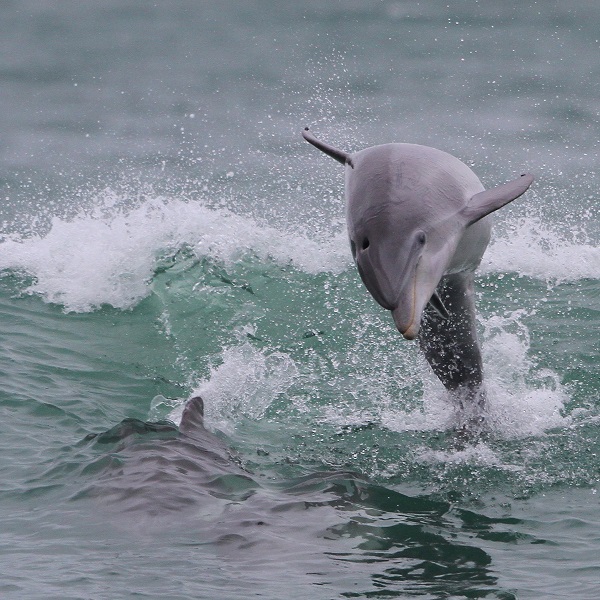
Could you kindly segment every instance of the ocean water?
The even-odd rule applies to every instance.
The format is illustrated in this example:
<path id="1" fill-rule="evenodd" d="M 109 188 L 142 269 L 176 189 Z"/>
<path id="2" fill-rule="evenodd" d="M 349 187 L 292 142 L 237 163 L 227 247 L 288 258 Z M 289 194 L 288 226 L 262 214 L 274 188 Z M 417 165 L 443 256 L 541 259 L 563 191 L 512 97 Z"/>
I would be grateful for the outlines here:
<path id="1" fill-rule="evenodd" d="M 3 598 L 35 599 L 448 598 L 597 598 L 600 581 L 600 225 L 598 205 L 600 117 L 600 6 L 591 0 L 478 2 L 370 1 L 238 2 L 107 0 L 102 3 L 6 1 L 0 6 L 0 413 L 0 592 Z M 529 170 L 537 179 L 527 194 L 497 214 L 493 237 L 477 277 L 478 324 L 490 397 L 485 437 L 478 442 L 458 446 L 453 436 L 458 416 L 414 343 L 404 341 L 363 287 L 352 263 L 344 226 L 343 169 L 303 141 L 299 132 L 307 125 L 321 138 L 349 151 L 391 141 L 422 143 L 450 152 L 469 164 L 489 188 Z M 178 437 L 176 427 L 186 398 L 198 393 L 205 399 L 207 435 L 195 444 Z"/>

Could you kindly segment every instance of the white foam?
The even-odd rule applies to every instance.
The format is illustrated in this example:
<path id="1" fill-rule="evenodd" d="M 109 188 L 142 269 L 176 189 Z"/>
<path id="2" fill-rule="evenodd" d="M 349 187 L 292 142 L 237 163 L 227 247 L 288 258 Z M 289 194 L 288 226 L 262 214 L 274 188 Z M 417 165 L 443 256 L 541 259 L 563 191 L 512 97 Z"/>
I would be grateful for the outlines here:
<path id="1" fill-rule="evenodd" d="M 529 331 L 523 321 L 527 314 L 525 310 L 516 310 L 504 316 L 494 316 L 484 322 L 483 355 L 488 383 L 488 426 L 495 434 L 505 438 L 519 438 L 542 435 L 549 430 L 570 426 L 571 418 L 563 414 L 568 395 L 561 384 L 558 374 L 548 369 L 538 367 L 529 357 L 530 343 Z"/>
<path id="2" fill-rule="evenodd" d="M 427 374 L 424 379 L 424 388 L 421 406 L 408 410 L 403 410 L 398 406 L 388 406 L 381 413 L 381 420 L 383 425 L 392 431 L 402 432 L 433 431 L 442 431 L 452 428 L 456 423 L 458 418 L 456 409 L 452 403 L 448 400 L 447 395 L 440 384 Z"/>
<path id="3" fill-rule="evenodd" d="M 557 373 L 536 365 L 529 356 L 530 346 L 529 332 L 524 322 L 526 311 L 518 310 L 501 317 L 495 316 L 483 322 L 482 351 L 486 377 L 487 399 L 485 426 L 488 434 L 501 439 L 516 439 L 534 436 L 544 436 L 550 429 L 570 427 L 572 419 L 564 414 L 564 407 L 569 398 L 561 383 Z M 405 411 L 399 402 L 388 403 L 379 409 L 379 419 L 383 425 L 393 431 L 442 431 L 454 428 L 464 421 L 464 416 L 425 363 L 423 358 L 422 380 L 423 396 L 420 404 Z M 345 416 L 351 421 L 351 416 Z"/>
<path id="4" fill-rule="evenodd" d="M 23 271 L 34 279 L 27 291 L 39 295 L 46 301 L 63 305 L 66 311 L 83 312 L 94 310 L 105 304 L 121 309 L 132 308 L 151 292 L 151 282 L 158 256 L 188 246 L 199 256 L 207 256 L 230 267 L 246 252 L 252 252 L 261 260 L 273 260 L 279 264 L 289 265 L 310 274 L 329 272 L 337 274 L 351 266 L 345 231 L 338 225 L 336 234 L 314 239 L 299 231 L 278 229 L 226 209 L 209 207 L 203 202 L 158 196 L 136 199 L 137 193 L 125 194 L 106 189 L 94 199 L 95 210 L 81 212 L 71 219 L 53 218 L 47 234 L 7 237 L 0 245 L 0 270 Z M 482 261 L 481 272 L 515 272 L 532 277 L 557 282 L 600 277 L 600 249 L 579 232 L 573 232 L 569 240 L 548 228 L 537 217 L 526 217 L 516 222 L 506 234 L 494 239 Z"/>
<path id="5" fill-rule="evenodd" d="M 596 279 L 600 278 L 600 247 L 593 244 L 583 232 L 572 232 L 569 239 L 548 227 L 535 217 L 526 217 L 516 221 L 505 234 L 494 239 L 487 250 L 480 267 L 480 272 L 486 273 L 503 272 L 515 272 L 525 276 L 559 283 L 589 278 Z"/>
<path id="6" fill-rule="evenodd" d="M 209 426 L 230 432 L 240 420 L 245 418 L 255 420 L 261 419 L 269 407 L 280 395 L 285 393 L 298 377 L 298 368 L 292 359 L 286 354 L 276 351 L 261 351 L 254 348 L 247 341 L 226 349 L 222 353 L 220 363 L 212 369 L 208 378 L 197 385 L 192 394 L 201 396 L 205 401 L 206 419 Z M 181 419 L 178 411 L 169 416 L 174 420 Z"/>
<path id="7" fill-rule="evenodd" d="M 475 466 L 496 467 L 506 471 L 523 471 L 524 467 L 514 465 L 506 464 L 498 453 L 487 444 L 481 442 L 460 448 L 455 448 L 443 450 L 433 450 L 424 448 L 419 455 L 418 460 L 425 463 L 443 463 L 449 465 L 461 465 L 466 464 Z"/>
<path id="8" fill-rule="evenodd" d="M 14 236 L 0 243 L 0 270 L 23 271 L 35 279 L 27 291 L 41 296 L 45 301 L 63 305 L 66 311 L 79 312 L 92 311 L 105 304 L 121 309 L 131 308 L 150 293 L 152 277 L 158 255 L 187 246 L 200 256 L 208 256 L 229 266 L 245 252 L 252 251 L 262 260 L 271 259 L 283 265 L 290 264 L 308 273 L 340 272 L 350 265 L 344 232 L 321 241 L 308 238 L 300 233 L 281 231 L 222 208 L 210 208 L 200 202 L 189 202 L 175 198 L 156 197 L 147 199 L 128 209 L 123 207 L 125 198 L 108 189 L 98 196 L 95 211 L 81 213 L 69 220 L 54 218 L 47 234 L 21 238 Z"/>

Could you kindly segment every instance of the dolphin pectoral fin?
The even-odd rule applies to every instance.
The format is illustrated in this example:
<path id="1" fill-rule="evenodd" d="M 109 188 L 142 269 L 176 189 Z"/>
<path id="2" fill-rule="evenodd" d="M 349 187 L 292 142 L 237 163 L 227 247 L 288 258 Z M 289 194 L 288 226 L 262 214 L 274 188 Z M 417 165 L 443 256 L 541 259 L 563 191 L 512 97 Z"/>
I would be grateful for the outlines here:
<path id="1" fill-rule="evenodd" d="M 333 147 L 330 145 L 317 139 L 310 131 L 307 126 L 302 133 L 304 139 L 323 152 L 334 159 L 343 164 L 347 164 L 353 168 L 353 165 L 349 154 Z"/>
<path id="2" fill-rule="evenodd" d="M 529 187 L 534 180 L 533 174 L 523 174 L 520 178 L 491 189 L 475 194 L 470 200 L 468 204 L 463 210 L 463 214 L 470 225 L 514 200 L 523 194 Z"/>
<path id="3" fill-rule="evenodd" d="M 449 314 L 446 308 L 436 290 L 434 292 L 430 299 L 428 304 L 430 305 L 441 318 L 445 320 L 449 318 Z"/>

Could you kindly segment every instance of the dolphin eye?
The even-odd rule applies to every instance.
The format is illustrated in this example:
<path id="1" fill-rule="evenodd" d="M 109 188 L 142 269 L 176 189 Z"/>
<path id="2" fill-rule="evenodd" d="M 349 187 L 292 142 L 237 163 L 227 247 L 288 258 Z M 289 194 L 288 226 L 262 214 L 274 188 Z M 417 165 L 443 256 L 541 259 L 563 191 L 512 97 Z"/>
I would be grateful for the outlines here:
<path id="1" fill-rule="evenodd" d="M 423 246 L 426 242 L 427 241 L 427 237 L 425 233 L 424 232 L 420 232 L 418 235 L 417 240 L 418 243 Z"/>
<path id="2" fill-rule="evenodd" d="M 362 243 L 362 250 L 365 250 L 369 247 L 370 243 L 368 239 L 369 238 L 364 238 L 363 242 Z"/>

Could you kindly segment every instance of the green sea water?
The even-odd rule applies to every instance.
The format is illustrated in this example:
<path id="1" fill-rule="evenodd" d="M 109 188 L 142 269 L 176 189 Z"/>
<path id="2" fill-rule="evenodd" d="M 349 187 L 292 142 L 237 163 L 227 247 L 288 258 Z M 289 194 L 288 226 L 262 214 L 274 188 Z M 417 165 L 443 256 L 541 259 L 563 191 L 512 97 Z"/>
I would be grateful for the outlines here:
<path id="1" fill-rule="evenodd" d="M 6 2 L 0 9 L 0 235 L 0 593 L 7 598 L 299 598 L 598 598 L 600 538 L 600 238 L 598 186 L 600 8 L 593 2 L 194 2 Z M 495 229 L 476 281 L 479 332 L 489 395 L 485 435 L 477 443 L 457 444 L 453 431 L 460 417 L 417 349 L 396 332 L 390 317 L 366 292 L 353 265 L 345 233 L 342 168 L 304 143 L 299 132 L 306 126 L 348 152 L 391 140 L 432 145 L 462 158 L 489 188 L 528 170 L 537 178 L 528 194 L 497 214 Z M 179 438 L 176 430 L 186 398 L 203 395 L 208 437 L 195 444 Z"/>

